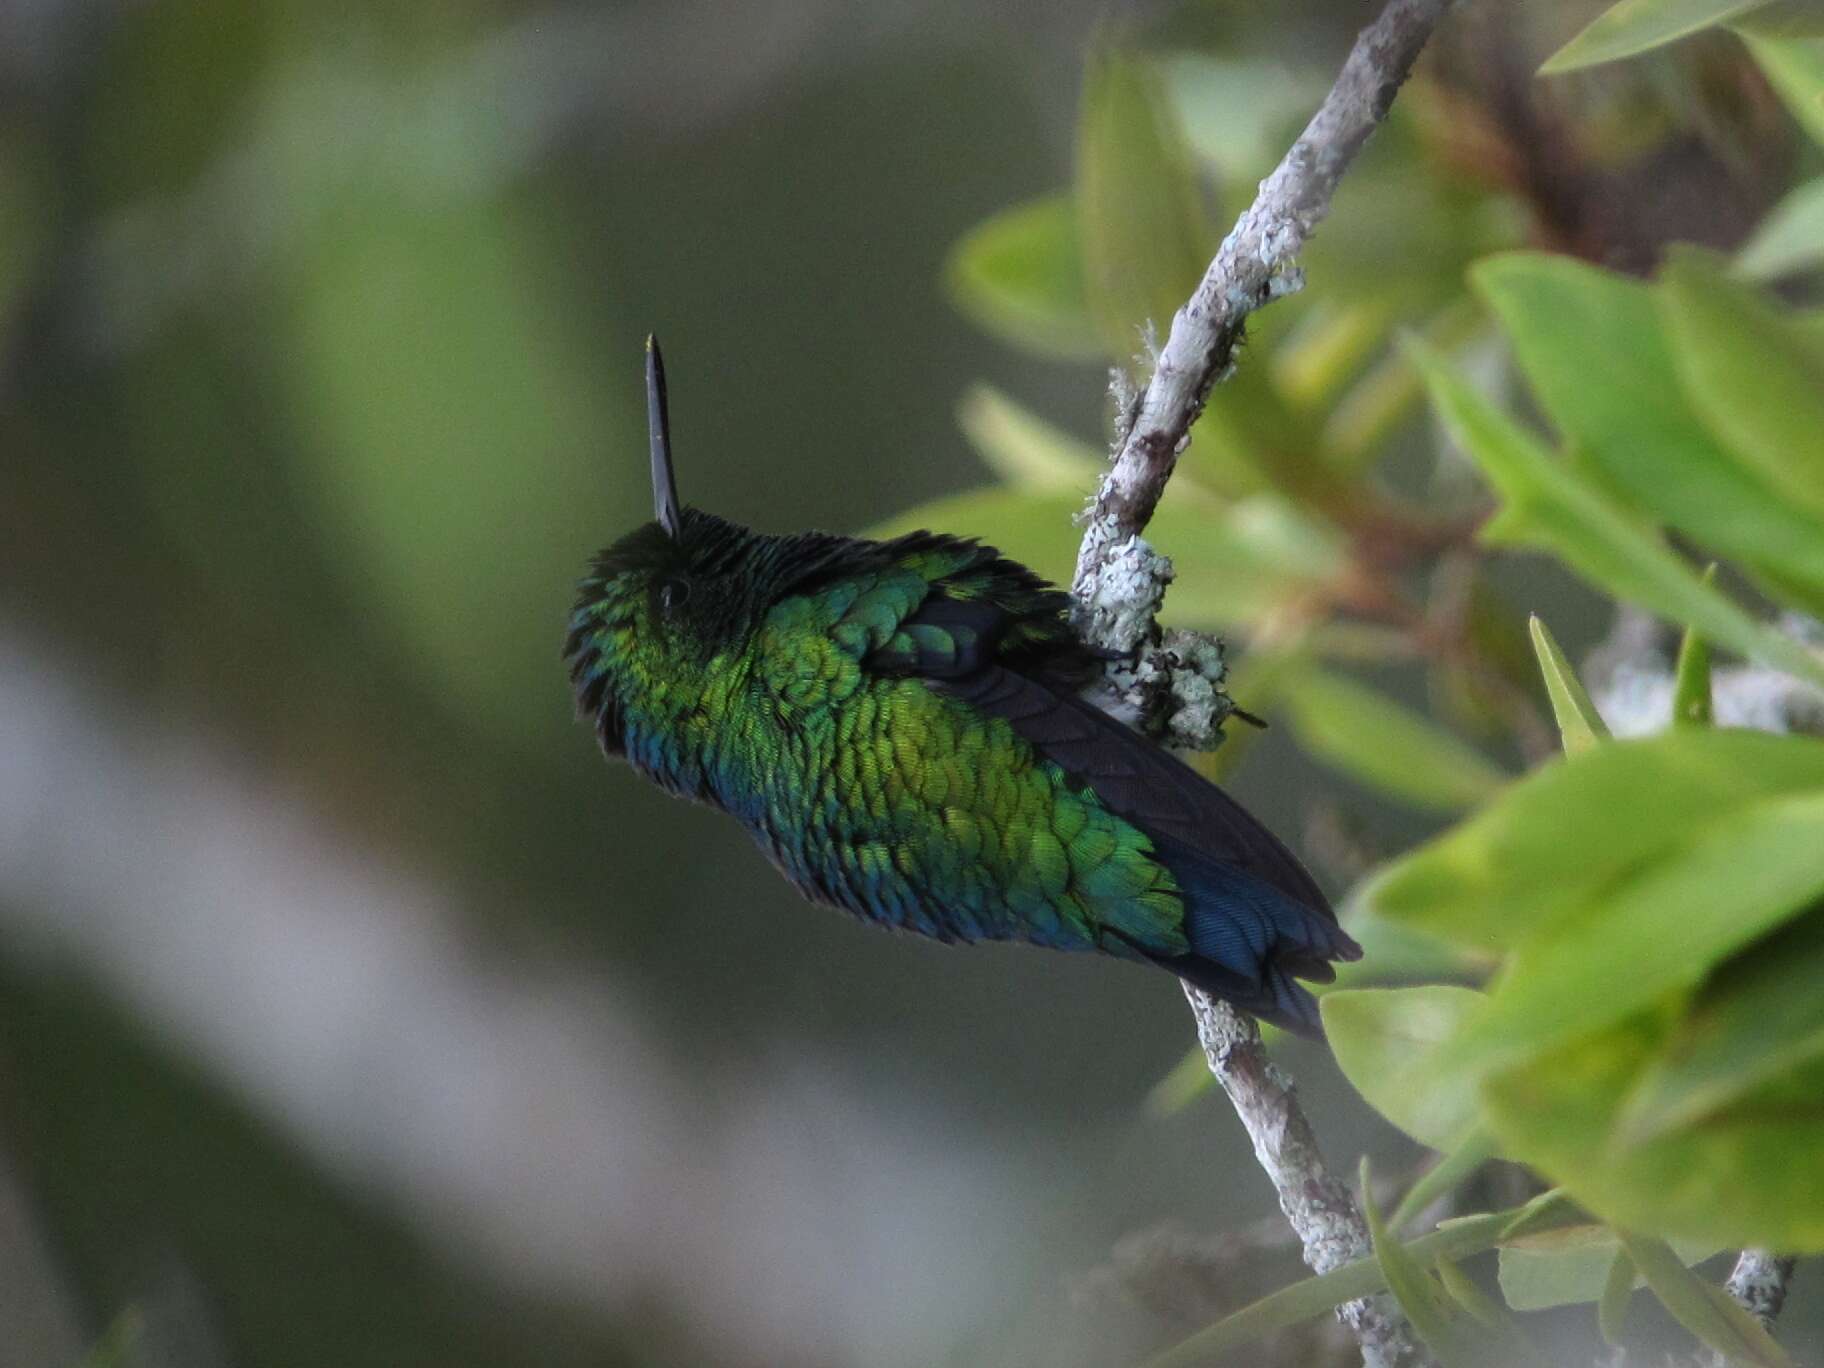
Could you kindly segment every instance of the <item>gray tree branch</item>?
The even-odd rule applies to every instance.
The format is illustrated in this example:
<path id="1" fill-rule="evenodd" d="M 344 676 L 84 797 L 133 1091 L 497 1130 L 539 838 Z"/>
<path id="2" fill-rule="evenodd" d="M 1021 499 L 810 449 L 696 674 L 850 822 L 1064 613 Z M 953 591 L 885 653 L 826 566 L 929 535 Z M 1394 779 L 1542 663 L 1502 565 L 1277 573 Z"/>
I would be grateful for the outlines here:
<path id="1" fill-rule="evenodd" d="M 1249 315 L 1302 283 L 1292 260 L 1327 212 L 1336 186 L 1357 152 L 1381 120 L 1451 0 L 1390 0 L 1378 18 L 1358 36 L 1335 84 L 1317 112 L 1227 237 L 1190 300 L 1178 312 L 1145 389 L 1120 417 L 1118 451 L 1088 515 L 1073 586 L 1080 628 L 1090 643 L 1128 654 L 1155 638 L 1154 617 L 1171 574 L 1169 563 L 1140 539 L 1214 384 L 1228 372 Z M 1322 1272 L 1371 1252 L 1366 1224 L 1344 1184 L 1329 1174 L 1290 1079 L 1268 1060 L 1256 1024 L 1221 1002 L 1185 985 L 1209 1066 L 1239 1115 L 1312 1269 Z M 1337 1313 L 1360 1343 L 1367 1368 L 1402 1368 L 1427 1361 L 1395 1303 L 1382 1296 L 1347 1303 Z M 1117 693 L 1132 689 L 1134 667 L 1110 672 Z"/>

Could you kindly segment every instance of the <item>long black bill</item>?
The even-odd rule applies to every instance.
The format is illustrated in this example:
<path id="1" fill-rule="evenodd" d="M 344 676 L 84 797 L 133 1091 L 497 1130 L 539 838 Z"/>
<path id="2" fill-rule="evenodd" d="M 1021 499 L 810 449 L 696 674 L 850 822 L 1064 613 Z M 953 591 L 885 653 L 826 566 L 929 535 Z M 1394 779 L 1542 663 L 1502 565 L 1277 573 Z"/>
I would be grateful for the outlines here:
<path id="1" fill-rule="evenodd" d="M 663 360 L 656 336 L 649 335 L 646 342 L 646 379 L 652 483 L 655 519 L 675 541 L 680 535 L 682 511 L 676 488 L 670 449 L 667 397 Z"/>

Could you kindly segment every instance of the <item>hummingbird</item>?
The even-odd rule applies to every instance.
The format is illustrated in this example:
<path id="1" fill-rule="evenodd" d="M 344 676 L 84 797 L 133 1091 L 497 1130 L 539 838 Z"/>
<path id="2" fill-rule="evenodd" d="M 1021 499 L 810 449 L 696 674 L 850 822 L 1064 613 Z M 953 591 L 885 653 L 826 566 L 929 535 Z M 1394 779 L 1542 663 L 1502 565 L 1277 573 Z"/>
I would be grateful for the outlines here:
<path id="1" fill-rule="evenodd" d="M 1307 1037 L 1322 1038 L 1315 1000 L 1299 980 L 1332 981 L 1334 961 L 1361 957 L 1312 876 L 1266 827 L 1192 767 L 1080 696 L 1107 663 L 1073 631 L 1069 596 L 1031 570 L 974 539 L 921 530 L 884 542 L 816 531 L 768 535 L 678 502 L 663 363 L 656 339 L 647 339 L 646 380 L 654 518 L 599 553 L 580 582 L 563 649 L 580 716 L 591 720 L 601 747 L 671 793 L 730 813 L 802 895 L 879 925 L 951 943 L 1013 941 L 1155 965 L 1261 1019 Z"/>

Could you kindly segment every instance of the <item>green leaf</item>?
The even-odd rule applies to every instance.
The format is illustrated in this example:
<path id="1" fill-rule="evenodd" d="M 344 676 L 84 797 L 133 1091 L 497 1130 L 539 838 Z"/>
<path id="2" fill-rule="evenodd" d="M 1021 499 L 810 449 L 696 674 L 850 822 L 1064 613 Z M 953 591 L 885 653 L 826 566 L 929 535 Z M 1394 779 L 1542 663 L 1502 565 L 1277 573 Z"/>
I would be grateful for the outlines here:
<path id="1" fill-rule="evenodd" d="M 1074 204 L 1060 193 L 999 212 L 966 234 L 953 248 L 944 271 L 951 296 L 958 309 L 984 330 L 1023 350 L 1066 360 L 1097 360 L 1106 354 L 1085 297 L 1082 256 Z"/>
<path id="2" fill-rule="evenodd" d="M 546 709 L 526 705 L 546 683 L 552 588 L 574 575 L 576 549 L 599 540 L 601 526 L 642 516 L 632 463 L 605 477 L 601 453 L 606 442 L 631 444 L 643 428 L 632 385 L 605 389 L 595 348 L 571 326 L 580 313 L 558 294 L 528 206 L 504 199 L 458 213 L 434 211 L 397 188 L 346 190 L 323 215 L 335 225 L 296 256 L 296 272 L 275 288 L 273 374 L 292 424 L 292 488 L 346 572 L 350 610 L 396 658 L 424 671 L 438 697 L 507 744 L 533 745 L 549 723 Z"/>
<path id="3" fill-rule="evenodd" d="M 1650 738 L 1612 742 L 1571 759 L 1552 761 L 1508 788 L 1496 804 L 1372 876 L 1353 901 L 1377 914 L 1486 954 L 1504 952 L 1639 863 L 1758 800 L 1782 794 L 1824 791 L 1824 744 L 1812 739 L 1735 730 L 1686 730 Z"/>
<path id="4" fill-rule="evenodd" d="M 1605 1342 L 1614 1347 L 1622 1344 L 1628 1307 L 1638 1281 L 1638 1272 L 1628 1254 L 1620 1248 L 1618 1239 L 1612 1260 L 1606 1274 L 1598 1303 L 1598 1326 Z"/>
<path id="5" fill-rule="evenodd" d="M 1176 575 L 1165 604 L 1173 621 L 1184 626 L 1224 627 L 1251 622 L 1287 600 L 1309 592 L 1340 569 L 1341 553 L 1333 534 L 1275 496 L 1263 495 L 1224 509 L 1206 498 L 1201 504 L 1168 499 L 1149 524 L 1148 538 L 1170 553 Z M 926 527 L 981 538 L 1055 582 L 1069 583 L 1080 538 L 1074 519 L 1082 506 L 1081 495 L 1024 491 L 988 486 L 913 507 L 868 530 L 869 536 L 888 537 Z"/>
<path id="6" fill-rule="evenodd" d="M 1389 1221 L 1390 1227 L 1397 1232 L 1403 1229 L 1419 1216 L 1430 1204 L 1465 1181 L 1489 1161 L 1498 1156 L 1498 1147 L 1490 1134 L 1478 1127 L 1471 1130 L 1410 1187 Z"/>
<path id="7" fill-rule="evenodd" d="M 1369 1160 L 1362 1158 L 1360 1174 L 1364 1213 L 1376 1258 L 1380 1264 L 1390 1290 L 1418 1334 L 1446 1368 L 1515 1368 L 1540 1361 L 1507 1319 L 1484 1298 L 1467 1309 L 1435 1280 L 1415 1253 L 1389 1235 L 1371 1197 Z M 1477 1311 L 1490 1312 L 1493 1324 L 1484 1323 Z M 1448 1260 L 1439 1262 L 1440 1274 L 1450 1265 Z"/>
<path id="8" fill-rule="evenodd" d="M 1794 188 L 1763 218 L 1735 258 L 1734 271 L 1755 280 L 1769 280 L 1824 266 L 1824 177 L 1817 177 Z"/>
<path id="9" fill-rule="evenodd" d="M 1765 5 L 1770 0 L 1619 0 L 1555 53 L 1540 67 L 1540 75 L 1556 74 L 1632 56 L 1739 17 Z"/>
<path id="10" fill-rule="evenodd" d="M 1193 1047 L 1150 1089 L 1143 1104 L 1144 1112 L 1153 1119 L 1164 1119 L 1179 1113 L 1215 1085 L 1205 1056 L 1200 1047 Z"/>
<path id="11" fill-rule="evenodd" d="M 1156 70 L 1146 60 L 1106 50 L 1090 56 L 1079 123 L 1075 191 L 1087 298 L 1108 355 L 1123 359 L 1137 350 L 1144 325 L 1152 323 L 1163 337 L 1176 311 L 1195 289 L 1212 255 L 1212 233 L 1201 202 L 1194 164 Z"/>
<path id="12" fill-rule="evenodd" d="M 1621 493 L 1702 544 L 1753 566 L 1777 570 L 1793 583 L 1797 606 L 1824 611 L 1824 528 L 1733 457 L 1711 436 L 1685 397 L 1650 286 L 1561 256 L 1514 252 L 1479 263 L 1471 273 L 1472 283 L 1503 323 L 1519 363 L 1553 424 Z M 1595 353 L 1605 358 L 1599 380 L 1594 380 L 1584 359 Z"/>
<path id="13" fill-rule="evenodd" d="M 1560 729 L 1564 751 L 1569 755 L 1584 751 L 1609 738 L 1610 733 L 1598 710 L 1550 631 L 1537 615 L 1530 615 L 1529 628 L 1555 718 Z"/>
<path id="14" fill-rule="evenodd" d="M 1498 1277 L 1506 1303 L 1515 1311 L 1532 1311 L 1573 1304 L 1597 1302 L 1605 1293 L 1618 1259 L 1626 1259 L 1617 1236 L 1611 1228 L 1598 1224 L 1579 1224 L 1506 1241 L 1499 1250 Z M 1687 1265 L 1699 1263 L 1717 1253 L 1721 1246 L 1701 1241 L 1679 1241 L 1676 1250 Z M 1626 1291 L 1638 1285 L 1630 1267 Z"/>
<path id="15" fill-rule="evenodd" d="M 1617 1231 L 1623 1247 L 1651 1290 L 1678 1322 L 1729 1361 L 1767 1368 L 1792 1368 L 1792 1360 L 1755 1318 L 1719 1288 L 1706 1283 L 1691 1272 L 1665 1241 L 1621 1230 Z"/>
<path id="16" fill-rule="evenodd" d="M 1698 830 L 1690 839 L 1519 944 L 1483 1010 L 1433 1059 L 1438 1070 L 1485 1069 L 1532 1056 L 1615 1023 L 1674 989 L 1694 986 L 1725 957 L 1789 920 L 1824 892 L 1824 791 L 1761 800 Z"/>
<path id="17" fill-rule="evenodd" d="M 1491 1076 L 1482 1087 L 1483 1117 L 1507 1154 L 1559 1182 L 1585 1207 L 1608 1222 L 1736 1247 L 1755 1245 L 1805 1252 L 1824 1249 L 1824 1166 L 1815 1161 L 1824 1144 L 1824 1067 L 1814 1064 L 1762 1084 L 1695 1126 L 1674 1129 L 1648 1142 L 1625 1144 L 1619 1130 L 1624 1100 L 1665 1049 L 1672 1026 L 1663 1003 L 1629 1021 Z"/>
<path id="18" fill-rule="evenodd" d="M 1370 1256 L 1292 1284 L 1233 1313 L 1145 1363 L 1144 1368 L 1211 1368 L 1230 1361 L 1231 1352 L 1277 1331 L 1326 1314 L 1339 1305 L 1385 1290 L 1387 1285 L 1379 1263 Z M 1522 1206 L 1442 1223 L 1436 1231 L 1403 1244 L 1407 1254 L 1425 1268 L 1443 1261 L 1466 1258 L 1497 1246 L 1518 1223 L 1560 1224 L 1576 1218 L 1557 1204 L 1557 1194 L 1547 1194 Z"/>
<path id="19" fill-rule="evenodd" d="M 1455 439 L 1478 463 L 1506 500 L 1500 515 L 1483 529 L 1484 540 L 1506 544 L 1522 544 L 1552 551 L 1597 585 L 1672 619 L 1699 628 L 1719 644 L 1824 687 L 1824 663 L 1794 640 L 1757 622 L 1714 589 L 1706 587 L 1662 542 L 1566 465 L 1553 459 L 1535 440 L 1459 380 L 1423 344 L 1412 343 L 1439 412 Z"/>
<path id="20" fill-rule="evenodd" d="M 1710 650 L 1707 642 L 1693 629 L 1688 628 L 1683 635 L 1675 664 L 1671 722 L 1673 726 L 1692 726 L 1707 727 L 1713 724 L 1713 709 Z M 1713 562 L 1706 570 L 1703 578 L 1706 584 L 1714 584 L 1716 567 Z"/>
<path id="21" fill-rule="evenodd" d="M 1710 262 L 1687 250 L 1672 254 L 1657 289 L 1675 362 L 1689 400 L 1713 434 L 1776 491 L 1810 512 L 1824 535 L 1824 412 L 1824 359 L 1786 311 L 1748 284 L 1728 278 Z"/>
<path id="22" fill-rule="evenodd" d="M 1449 810 L 1470 806 L 1494 794 L 1508 778 L 1503 771 L 1468 745 L 1375 690 L 1340 676 L 1313 671 L 1300 677 L 1287 691 L 1300 743 L 1314 755 L 1373 786 L 1422 807 Z"/>
<path id="23" fill-rule="evenodd" d="M 1768 4 L 1729 24 L 1738 34 L 1775 38 L 1824 38 L 1824 8 L 1814 0 L 1771 0 Z"/>
<path id="24" fill-rule="evenodd" d="M 1271 169 L 1298 128 L 1324 96 L 1329 78 L 1310 70 L 1290 72 L 1283 60 L 1178 52 L 1160 59 L 1157 64 L 1167 94 L 1179 117 L 1186 142 L 1197 156 L 1214 166 L 1226 181 L 1253 184 Z"/>
<path id="25" fill-rule="evenodd" d="M 1640 1144 L 1677 1128 L 1696 1124 L 1778 1077 L 1824 1058 L 1824 994 L 1817 989 L 1824 980 L 1824 910 L 1814 909 L 1726 965 L 1707 981 L 1660 1056 L 1653 1061 L 1627 1099 L 1618 1127 L 1622 1144 Z"/>
<path id="26" fill-rule="evenodd" d="M 1334 988 L 1380 986 L 1407 983 L 1435 983 L 1441 980 L 1483 979 L 1494 964 L 1489 957 L 1476 955 L 1408 925 L 1396 923 L 1355 902 L 1353 893 L 1341 914 L 1346 928 L 1364 951 L 1362 960 L 1338 965 Z"/>
<path id="27" fill-rule="evenodd" d="M 144 1330 L 144 1315 L 137 1307 L 129 1306 L 115 1317 L 101 1338 L 79 1362 L 76 1368 L 122 1368 L 133 1358 Z"/>
<path id="28" fill-rule="evenodd" d="M 1058 429 L 989 384 L 977 382 L 966 391 L 958 409 L 959 424 L 972 445 L 1004 483 L 1016 490 L 1071 493 L 1080 497 L 1095 487 L 1107 465 L 1101 452 Z"/>
<path id="29" fill-rule="evenodd" d="M 1477 1098 L 1466 1080 L 1454 1085 L 1438 1077 L 1433 1065 L 1434 1052 L 1485 1004 L 1482 994 L 1467 988 L 1440 985 L 1393 989 L 1357 989 L 1326 992 L 1320 1002 L 1324 1025 L 1339 1068 L 1369 1104 L 1412 1137 L 1442 1152 L 1460 1145 L 1475 1123 Z"/>
<path id="30" fill-rule="evenodd" d="M 1796 119 L 1814 141 L 1824 145 L 1824 43 L 1814 40 L 1767 37 L 1752 31 L 1743 31 L 1741 35 L 1761 68 Z"/>

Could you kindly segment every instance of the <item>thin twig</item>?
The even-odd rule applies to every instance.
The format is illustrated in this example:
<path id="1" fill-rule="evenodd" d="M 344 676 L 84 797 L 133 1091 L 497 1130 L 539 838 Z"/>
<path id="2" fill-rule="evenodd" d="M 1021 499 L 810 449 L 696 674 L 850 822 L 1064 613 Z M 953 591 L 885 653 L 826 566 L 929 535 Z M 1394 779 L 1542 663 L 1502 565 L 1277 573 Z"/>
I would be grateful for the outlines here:
<path id="1" fill-rule="evenodd" d="M 1354 156 L 1386 112 L 1450 0 L 1391 0 L 1377 20 L 1361 33 L 1322 106 L 1223 243 L 1196 291 L 1176 316 L 1145 391 L 1123 411 L 1119 450 L 1090 510 L 1073 585 L 1080 628 L 1092 644 L 1127 653 L 1149 638 L 1170 566 L 1139 540 L 1213 385 L 1229 370 L 1248 315 L 1300 283 L 1291 261 L 1328 210 L 1333 192 Z M 1254 1021 L 1186 985 L 1209 1067 L 1235 1106 L 1313 1270 L 1322 1272 L 1370 1252 L 1367 1228 L 1346 1187 L 1329 1174 L 1290 1080 L 1268 1060 Z M 1337 1312 L 1359 1341 L 1368 1368 L 1394 1368 L 1426 1361 L 1397 1307 L 1384 1296 L 1349 1303 Z"/>
<path id="2" fill-rule="evenodd" d="M 1292 261 L 1327 212 L 1339 180 L 1362 145 L 1386 115 L 1396 93 L 1451 0 L 1391 0 L 1377 20 L 1360 34 L 1327 98 L 1223 243 L 1191 298 L 1177 313 L 1144 393 L 1140 396 L 1113 467 L 1097 494 L 1082 543 L 1075 578 L 1076 592 L 1085 594 L 1112 553 L 1145 527 L 1213 386 L 1227 371 L 1249 315 L 1300 283 Z"/>

